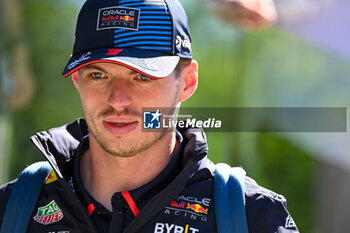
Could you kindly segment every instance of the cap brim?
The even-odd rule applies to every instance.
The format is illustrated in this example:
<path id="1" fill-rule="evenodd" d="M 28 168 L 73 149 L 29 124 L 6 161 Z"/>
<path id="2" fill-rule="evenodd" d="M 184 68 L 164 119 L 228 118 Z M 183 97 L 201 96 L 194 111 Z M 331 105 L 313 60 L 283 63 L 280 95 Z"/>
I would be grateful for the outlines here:
<path id="1" fill-rule="evenodd" d="M 128 48 L 126 49 L 119 49 L 115 48 L 113 49 L 101 49 L 93 50 L 76 54 L 71 57 L 66 66 L 63 72 L 63 77 L 68 76 L 83 67 L 93 63 L 102 62 L 106 62 L 118 64 L 124 66 L 137 72 L 145 75 L 151 78 L 160 79 L 169 76 L 174 70 L 180 59 L 178 56 L 170 56 L 167 54 L 146 50 Z"/>

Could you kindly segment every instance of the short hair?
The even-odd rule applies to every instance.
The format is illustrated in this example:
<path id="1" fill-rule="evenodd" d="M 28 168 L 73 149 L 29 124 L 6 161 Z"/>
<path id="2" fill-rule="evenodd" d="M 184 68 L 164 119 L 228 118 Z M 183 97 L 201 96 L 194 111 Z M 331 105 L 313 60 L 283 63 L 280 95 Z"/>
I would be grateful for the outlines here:
<path id="1" fill-rule="evenodd" d="M 180 59 L 177 65 L 174 70 L 175 72 L 175 74 L 177 78 L 180 77 L 182 70 L 188 65 L 189 65 L 192 60 L 193 59 L 184 58 L 180 58 Z"/>

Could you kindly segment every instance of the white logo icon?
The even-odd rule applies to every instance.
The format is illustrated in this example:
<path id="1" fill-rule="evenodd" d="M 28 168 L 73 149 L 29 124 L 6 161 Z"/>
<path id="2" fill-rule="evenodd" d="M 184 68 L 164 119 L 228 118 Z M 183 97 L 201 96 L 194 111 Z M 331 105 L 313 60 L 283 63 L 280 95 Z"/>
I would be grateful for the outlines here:
<path id="1" fill-rule="evenodd" d="M 191 43 L 190 41 L 186 39 L 182 39 L 181 36 L 177 35 L 176 38 L 176 47 L 179 51 L 182 47 L 185 48 L 186 48 L 190 50 L 191 52 Z"/>

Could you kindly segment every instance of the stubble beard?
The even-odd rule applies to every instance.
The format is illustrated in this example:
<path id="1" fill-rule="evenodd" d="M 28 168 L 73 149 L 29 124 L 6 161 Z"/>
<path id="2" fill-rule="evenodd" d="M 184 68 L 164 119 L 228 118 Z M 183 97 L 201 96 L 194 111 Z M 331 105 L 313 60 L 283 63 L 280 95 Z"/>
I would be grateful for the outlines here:
<path id="1" fill-rule="evenodd" d="M 159 141 L 166 135 L 167 131 L 163 130 L 151 133 L 144 132 L 145 136 L 142 140 L 133 142 L 123 142 L 123 138 L 118 136 L 114 137 L 113 144 L 111 143 L 110 139 L 107 139 L 100 130 L 98 130 L 95 120 L 89 120 L 87 119 L 88 123 L 90 136 L 92 136 L 104 151 L 111 155 L 118 157 L 123 157 L 125 158 L 134 156 L 142 152 L 147 150 Z M 92 116 L 88 117 L 88 118 L 93 119 Z"/>
<path id="2" fill-rule="evenodd" d="M 108 141 L 103 139 L 102 133 L 99 132 L 90 128 L 89 131 L 91 136 L 93 136 L 95 140 L 96 140 L 103 150 L 112 155 L 118 157 L 123 157 L 125 158 L 134 156 L 141 153 L 141 152 L 145 151 L 151 147 L 159 141 L 165 136 L 167 132 L 163 130 L 159 132 L 152 134 L 152 137 L 147 135 L 146 139 L 136 144 L 123 146 L 123 142 L 117 142 L 112 145 L 108 143 L 105 142 Z"/>

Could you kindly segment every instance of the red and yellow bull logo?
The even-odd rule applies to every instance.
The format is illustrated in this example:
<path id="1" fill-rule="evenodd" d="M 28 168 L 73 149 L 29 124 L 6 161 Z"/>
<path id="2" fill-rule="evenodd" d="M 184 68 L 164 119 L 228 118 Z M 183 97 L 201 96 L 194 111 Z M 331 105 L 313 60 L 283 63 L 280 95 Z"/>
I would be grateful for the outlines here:
<path id="1" fill-rule="evenodd" d="M 186 209 L 188 209 L 192 210 L 197 213 L 201 213 L 208 214 L 208 209 L 204 209 L 200 204 L 191 204 L 187 203 L 187 205 Z"/>
<path id="2" fill-rule="evenodd" d="M 134 21 L 134 17 L 126 16 L 120 16 L 120 20 L 128 21 L 132 21 L 133 22 Z"/>

